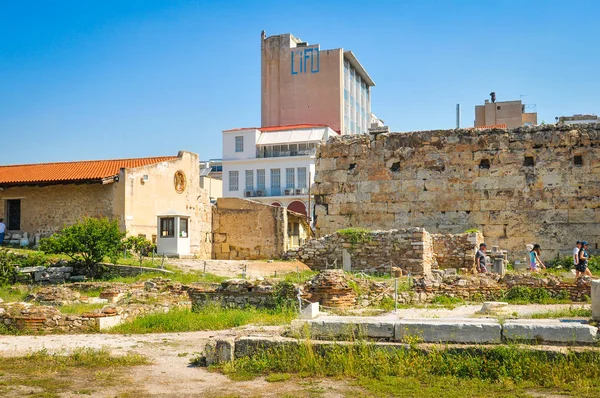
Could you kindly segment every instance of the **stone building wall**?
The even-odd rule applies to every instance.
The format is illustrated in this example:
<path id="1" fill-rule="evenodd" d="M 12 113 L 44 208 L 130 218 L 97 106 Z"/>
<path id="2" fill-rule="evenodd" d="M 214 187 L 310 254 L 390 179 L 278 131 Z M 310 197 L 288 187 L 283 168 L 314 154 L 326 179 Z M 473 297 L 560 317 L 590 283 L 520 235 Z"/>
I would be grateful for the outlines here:
<path id="1" fill-rule="evenodd" d="M 213 259 L 266 259 L 279 257 L 285 252 L 287 237 L 287 213 L 285 208 L 272 206 L 238 198 L 217 198 L 217 205 L 213 206 L 212 217 L 213 247 Z"/>
<path id="2" fill-rule="evenodd" d="M 13 187 L 7 188 L 0 192 L 0 217 L 4 217 L 6 200 L 15 199 L 21 199 L 21 231 L 33 235 L 39 233 L 43 234 L 52 233 L 60 229 L 64 226 L 73 224 L 84 217 L 96 217 L 105 216 L 110 218 L 122 216 L 115 213 L 114 207 L 116 183 L 104 185 L 98 184 L 68 184 L 62 185 Z"/>
<path id="3" fill-rule="evenodd" d="M 342 228 L 354 226 L 375 229 L 405 228 L 409 226 L 423 227 L 433 233 L 460 233 L 473 228 L 479 229 L 486 238 L 486 243 L 508 249 L 511 260 L 520 259 L 526 255 L 525 244 L 538 242 L 542 247 L 542 258 L 547 259 L 558 254 L 569 255 L 576 239 L 586 239 L 595 250 L 600 242 L 600 203 L 597 199 L 600 193 L 600 123 L 574 127 L 548 125 L 507 130 L 456 130 L 335 137 L 320 146 L 317 157 L 315 183 L 311 191 L 315 195 L 317 236 L 324 236 Z"/>
<path id="4" fill-rule="evenodd" d="M 361 271 L 385 273 L 390 273 L 392 265 L 415 274 L 430 274 L 434 259 L 433 242 L 429 233 L 421 228 L 411 228 L 385 231 L 374 231 L 369 233 L 367 237 L 356 243 L 351 243 L 351 238 L 338 232 L 317 239 L 309 240 L 304 246 L 290 251 L 286 254 L 286 258 L 296 258 L 304 263 L 314 270 L 321 270 L 334 267 L 342 268 L 344 264 L 343 255 L 345 249 L 350 255 L 352 271 Z"/>
<path id="5" fill-rule="evenodd" d="M 484 241 L 483 236 L 480 232 L 472 232 L 474 233 L 452 234 L 431 234 L 433 245 L 433 251 L 435 255 L 435 264 L 439 269 L 454 268 L 474 268 L 475 264 L 475 255 L 479 244 Z"/>

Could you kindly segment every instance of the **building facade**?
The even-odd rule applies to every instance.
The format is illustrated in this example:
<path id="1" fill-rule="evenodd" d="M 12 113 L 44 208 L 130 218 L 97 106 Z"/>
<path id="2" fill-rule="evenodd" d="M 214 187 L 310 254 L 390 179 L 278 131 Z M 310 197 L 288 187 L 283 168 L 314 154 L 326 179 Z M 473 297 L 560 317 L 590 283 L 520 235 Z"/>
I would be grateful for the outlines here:
<path id="1" fill-rule="evenodd" d="M 267 38 L 263 30 L 261 38 L 261 104 L 262 112 L 261 123 L 262 127 L 301 124 L 317 124 L 326 125 L 340 134 L 366 134 L 370 125 L 371 101 L 371 89 L 375 84 L 353 53 L 343 49 L 321 50 L 318 44 L 311 45 L 290 34 L 282 34 Z"/>
<path id="2" fill-rule="evenodd" d="M 307 215 L 309 211 L 309 188 L 314 178 L 316 149 L 319 143 L 338 134 L 326 125 L 301 125 L 258 128 L 246 128 L 223 131 L 223 196 L 249 199 L 268 204 L 285 207 L 292 211 Z"/>
<path id="3" fill-rule="evenodd" d="M 600 120 L 597 115 L 591 114 L 576 114 L 572 116 L 562 116 L 558 118 L 558 122 L 561 123 L 571 125 L 579 124 L 596 123 L 600 123 Z"/>
<path id="4" fill-rule="evenodd" d="M 513 101 L 506 101 L 498 102 L 486 100 L 484 105 L 475 106 L 475 118 L 474 127 L 505 125 L 505 128 L 514 128 L 524 126 L 530 126 L 537 125 L 537 112 L 526 112 L 527 105 L 524 105 L 521 100 Z"/>
<path id="5" fill-rule="evenodd" d="M 69 162 L 0 166 L 0 212 L 5 218 L 9 235 L 27 232 L 32 238 L 47 236 L 86 217 L 106 217 L 119 220 L 121 229 L 131 235 L 144 235 L 147 239 L 156 241 L 158 235 L 168 237 L 182 236 L 189 238 L 189 251 L 207 259 L 211 257 L 211 213 L 207 193 L 199 187 L 198 155 L 190 152 L 180 151 L 177 156 L 129 159 Z M 167 219 L 158 230 L 157 215 L 175 212 L 185 220 L 176 232 L 174 224 Z"/>

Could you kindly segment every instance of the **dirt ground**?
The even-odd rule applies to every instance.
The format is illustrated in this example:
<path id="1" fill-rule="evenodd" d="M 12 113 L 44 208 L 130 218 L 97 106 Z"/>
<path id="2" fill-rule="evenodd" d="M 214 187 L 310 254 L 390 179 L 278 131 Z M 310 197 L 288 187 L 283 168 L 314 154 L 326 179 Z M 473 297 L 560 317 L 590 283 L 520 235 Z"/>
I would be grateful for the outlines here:
<path id="1" fill-rule="evenodd" d="M 69 392 L 65 397 L 87 396 L 92 397 L 240 397 L 321 397 L 329 398 L 353 396 L 369 396 L 365 391 L 344 380 L 292 379 L 280 382 L 269 382 L 262 378 L 246 381 L 233 381 L 219 373 L 210 372 L 205 368 L 190 366 L 190 360 L 201 353 L 206 343 L 211 337 L 228 336 L 244 334 L 259 335 L 272 335 L 281 333 L 283 327 L 254 327 L 250 326 L 230 330 L 134 335 L 94 334 L 30 336 L 12 336 L 0 335 L 0 357 L 21 356 L 44 349 L 49 353 L 67 353 L 76 348 L 83 347 L 98 349 L 107 348 L 113 355 L 122 355 L 132 351 L 146 356 L 154 363 L 150 365 L 127 368 L 126 384 L 108 384 L 100 391 L 90 391 L 83 395 Z M 456 318 L 473 316 L 480 306 L 461 306 L 454 309 L 402 309 L 396 314 L 388 314 L 383 316 L 416 317 Z M 525 306 L 511 306 L 509 311 L 524 315 L 569 307 L 564 305 L 529 305 Z M 16 396 L 27 395 L 20 391 L 15 391 Z"/>
<path id="2" fill-rule="evenodd" d="M 301 262 L 297 261 L 270 261 L 214 260 L 182 259 L 170 259 L 169 264 L 184 271 L 200 271 L 222 276 L 231 277 L 239 277 L 246 268 L 246 278 L 264 278 L 294 272 L 310 271 L 310 268 Z"/>
<path id="3" fill-rule="evenodd" d="M 99 349 L 105 347 L 114 355 L 121 355 L 131 352 L 143 354 L 152 361 L 153 365 L 132 367 L 127 370 L 126 379 L 128 383 L 121 385 L 108 385 L 100 391 L 90 391 L 83 395 L 74 392 L 63 395 L 67 397 L 115 397 L 120 396 L 143 397 L 309 397 L 316 395 L 320 397 L 344 397 L 350 395 L 355 388 L 342 381 L 319 380 L 293 381 L 270 383 L 261 378 L 248 381 L 233 381 L 221 374 L 210 372 L 205 368 L 191 366 L 189 361 L 201 352 L 209 338 L 240 333 L 231 330 L 216 332 L 200 332 L 134 335 L 115 335 L 99 334 L 32 336 L 0 336 L 0 357 L 21 356 L 44 349 L 49 353 L 67 353 L 76 348 L 83 347 Z M 258 329 L 247 328 L 245 333 L 266 334 L 278 333 L 281 329 L 277 327 L 266 327 Z M 28 394 L 24 391 L 15 391 L 15 397 Z"/>

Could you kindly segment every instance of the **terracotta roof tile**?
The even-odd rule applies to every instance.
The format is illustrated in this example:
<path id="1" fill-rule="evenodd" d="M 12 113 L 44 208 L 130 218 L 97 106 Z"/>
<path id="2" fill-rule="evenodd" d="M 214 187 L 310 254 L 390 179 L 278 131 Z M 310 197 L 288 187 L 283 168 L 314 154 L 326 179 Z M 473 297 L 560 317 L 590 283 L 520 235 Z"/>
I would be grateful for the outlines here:
<path id="1" fill-rule="evenodd" d="M 13 165 L 0 166 L 0 184 L 21 184 L 46 183 L 76 181 L 90 181 L 99 180 L 118 175 L 120 168 L 133 168 L 177 159 L 177 156 L 168 156 L 164 157 L 155 157 L 126 159 L 102 160 L 48 163 Z"/>

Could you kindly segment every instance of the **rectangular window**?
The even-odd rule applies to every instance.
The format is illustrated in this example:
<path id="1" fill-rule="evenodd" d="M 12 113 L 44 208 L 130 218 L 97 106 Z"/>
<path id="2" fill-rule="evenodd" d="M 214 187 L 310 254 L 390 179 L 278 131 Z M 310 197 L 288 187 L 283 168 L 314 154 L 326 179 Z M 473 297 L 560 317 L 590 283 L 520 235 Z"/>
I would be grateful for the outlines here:
<path id="1" fill-rule="evenodd" d="M 229 191 L 238 191 L 239 189 L 239 172 L 237 171 L 229 171 Z"/>
<path id="2" fill-rule="evenodd" d="M 300 188 L 306 188 L 307 186 L 307 171 L 306 167 L 301 167 L 297 168 L 297 187 Z"/>
<path id="3" fill-rule="evenodd" d="M 187 238 L 189 236 L 188 233 L 188 219 L 186 218 L 180 218 L 180 227 L 179 236 L 183 238 Z"/>
<path id="4" fill-rule="evenodd" d="M 257 172 L 257 189 L 264 189 L 265 187 L 265 170 L 263 169 L 258 169 Z"/>
<path id="5" fill-rule="evenodd" d="M 21 211 L 21 199 L 14 199 L 12 200 L 6 200 L 7 218 L 7 229 L 13 231 L 20 231 Z"/>
<path id="6" fill-rule="evenodd" d="M 254 188 L 254 174 L 253 170 L 246 170 L 245 173 L 245 184 L 246 190 L 253 190 Z"/>
<path id="7" fill-rule="evenodd" d="M 175 223 L 175 219 L 171 217 L 169 218 L 161 218 L 160 221 L 160 232 L 161 238 L 170 238 L 174 237 Z"/>
<path id="8" fill-rule="evenodd" d="M 286 168 L 286 189 L 293 189 L 295 186 L 295 169 L 293 168 Z"/>
<path id="9" fill-rule="evenodd" d="M 235 152 L 242 152 L 244 151 L 243 140 L 244 137 L 242 136 L 236 136 L 235 139 Z"/>
<path id="10" fill-rule="evenodd" d="M 270 170 L 271 176 L 271 193 L 273 196 L 277 196 L 281 194 L 281 182 L 280 169 L 272 169 Z"/>

